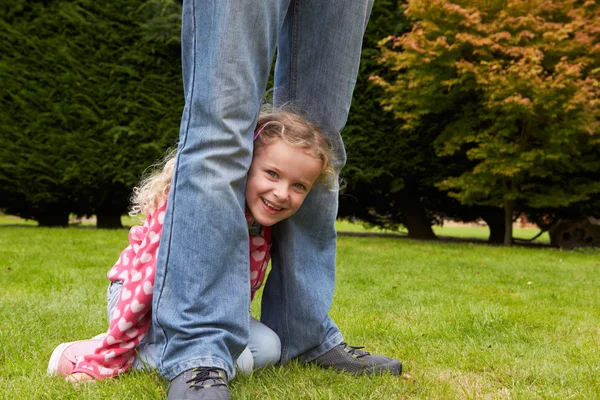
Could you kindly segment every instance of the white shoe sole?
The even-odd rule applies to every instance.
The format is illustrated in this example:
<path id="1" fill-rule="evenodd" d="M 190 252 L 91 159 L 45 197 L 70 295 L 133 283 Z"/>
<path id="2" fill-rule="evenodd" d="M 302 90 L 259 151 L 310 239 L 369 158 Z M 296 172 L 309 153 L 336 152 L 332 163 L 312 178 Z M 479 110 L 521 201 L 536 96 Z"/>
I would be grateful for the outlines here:
<path id="1" fill-rule="evenodd" d="M 56 347 L 51 356 L 50 359 L 47 370 L 47 375 L 57 375 L 58 366 L 60 358 L 65 349 L 75 342 L 70 342 L 66 343 L 63 343 Z"/>

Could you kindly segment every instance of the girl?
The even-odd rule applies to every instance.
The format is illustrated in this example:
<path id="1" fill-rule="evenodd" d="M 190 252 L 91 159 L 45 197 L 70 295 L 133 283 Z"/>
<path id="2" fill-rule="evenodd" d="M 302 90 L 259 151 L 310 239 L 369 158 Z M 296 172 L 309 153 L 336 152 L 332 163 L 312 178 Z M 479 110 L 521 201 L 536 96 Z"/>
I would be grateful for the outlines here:
<path id="1" fill-rule="evenodd" d="M 171 157 L 160 172 L 145 179 L 134 191 L 132 212 L 146 215 L 145 224 L 131 228 L 129 236 L 130 244 L 121 254 L 118 260 L 107 274 L 111 282 L 108 293 L 109 331 L 95 339 L 61 344 L 53 351 L 47 373 L 67 376 L 69 380 L 81 382 L 113 377 L 132 368 L 156 367 L 151 322 L 151 310 L 156 258 L 159 246 L 171 178 L 176 159 Z M 250 237 L 250 286 L 251 300 L 262 284 L 270 257 L 271 226 L 296 212 L 313 186 L 320 183 L 329 186 L 337 176 L 333 164 L 333 152 L 326 137 L 317 127 L 295 114 L 289 112 L 261 113 L 257 122 L 253 157 L 248 174 L 245 197 L 246 201 L 246 216 Z M 251 317 L 249 344 L 237 361 L 238 368 L 244 372 L 278 362 L 280 355 L 280 341 L 275 332 Z"/>

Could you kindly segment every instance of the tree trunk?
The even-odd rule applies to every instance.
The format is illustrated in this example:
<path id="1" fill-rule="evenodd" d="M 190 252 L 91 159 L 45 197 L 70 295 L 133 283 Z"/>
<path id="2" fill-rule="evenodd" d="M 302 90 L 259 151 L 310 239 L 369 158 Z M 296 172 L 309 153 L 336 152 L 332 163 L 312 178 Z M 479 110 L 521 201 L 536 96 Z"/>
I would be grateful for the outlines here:
<path id="1" fill-rule="evenodd" d="M 431 222 L 427 216 L 424 208 L 418 196 L 408 191 L 401 191 L 399 198 L 398 207 L 404 218 L 404 224 L 408 231 L 408 237 L 417 239 L 428 240 L 436 240 L 438 239 L 431 227 Z"/>
<path id="2" fill-rule="evenodd" d="M 46 212 L 38 214 L 35 219 L 36 219 L 40 227 L 67 227 L 69 223 L 69 213 L 64 211 L 56 212 L 48 211 L 50 212 Z"/>
<path id="3" fill-rule="evenodd" d="M 121 216 L 126 213 L 127 207 L 127 202 L 123 201 L 123 193 L 113 188 L 106 188 L 96 200 L 94 210 L 97 220 L 96 228 L 105 229 L 116 229 L 123 228 L 121 221 Z"/>
<path id="4" fill-rule="evenodd" d="M 118 229 L 123 227 L 121 220 L 121 216 L 122 216 L 121 212 L 113 210 L 105 210 L 103 211 L 98 211 L 96 215 L 97 219 L 97 225 L 96 223 L 97 228 L 106 229 Z"/>
<path id="5" fill-rule="evenodd" d="M 504 214 L 503 209 L 499 208 L 486 207 L 485 211 L 481 211 L 481 218 L 485 221 L 489 228 L 490 234 L 488 240 L 489 243 L 497 244 L 501 244 L 504 242 L 505 226 Z"/>
<path id="6" fill-rule="evenodd" d="M 506 200 L 504 207 L 504 217 L 505 227 L 504 242 L 503 244 L 507 246 L 511 246 L 513 242 L 513 218 L 514 202 Z"/>

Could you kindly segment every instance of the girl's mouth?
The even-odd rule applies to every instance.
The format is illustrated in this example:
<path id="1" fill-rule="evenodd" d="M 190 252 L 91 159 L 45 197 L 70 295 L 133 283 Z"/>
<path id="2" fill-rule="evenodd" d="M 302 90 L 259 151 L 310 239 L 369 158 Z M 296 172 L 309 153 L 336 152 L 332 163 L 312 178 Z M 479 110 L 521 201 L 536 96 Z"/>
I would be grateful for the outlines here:
<path id="1" fill-rule="evenodd" d="M 262 202 L 269 208 L 275 211 L 279 211 L 283 208 L 281 207 L 276 207 L 274 204 L 263 198 L 261 198 Z"/>

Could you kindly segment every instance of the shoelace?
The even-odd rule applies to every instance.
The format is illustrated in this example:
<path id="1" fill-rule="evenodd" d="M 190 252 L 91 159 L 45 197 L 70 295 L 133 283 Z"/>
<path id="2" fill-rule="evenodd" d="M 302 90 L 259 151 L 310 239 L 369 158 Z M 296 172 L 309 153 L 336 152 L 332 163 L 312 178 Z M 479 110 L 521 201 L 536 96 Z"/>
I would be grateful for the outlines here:
<path id="1" fill-rule="evenodd" d="M 362 350 L 365 346 L 359 346 L 357 347 L 348 345 L 344 342 L 340 343 L 344 346 L 344 350 L 352 356 L 356 358 L 366 357 L 364 356 L 370 355 L 370 353 Z"/>
<path id="2" fill-rule="evenodd" d="M 214 387 L 219 386 L 227 386 L 223 378 L 220 373 L 220 369 L 207 367 L 205 368 L 197 368 L 192 371 L 197 372 L 191 378 L 185 382 L 189 384 L 189 387 L 206 388 Z M 212 377 L 210 373 L 214 373 Z M 210 383 L 206 383 L 210 380 Z"/>

